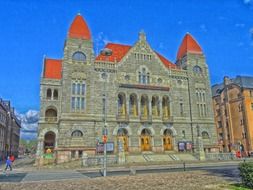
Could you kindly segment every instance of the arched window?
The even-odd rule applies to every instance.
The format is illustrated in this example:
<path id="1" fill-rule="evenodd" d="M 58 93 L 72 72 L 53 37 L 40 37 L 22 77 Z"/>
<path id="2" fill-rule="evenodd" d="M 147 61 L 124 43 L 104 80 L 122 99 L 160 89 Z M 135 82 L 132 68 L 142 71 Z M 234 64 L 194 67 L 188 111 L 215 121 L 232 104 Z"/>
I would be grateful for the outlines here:
<path id="1" fill-rule="evenodd" d="M 86 55 L 83 53 L 79 51 L 77 52 L 75 52 L 72 57 L 72 59 L 76 61 L 80 61 L 85 62 L 86 60 Z"/>
<path id="2" fill-rule="evenodd" d="M 48 108 L 45 113 L 45 120 L 49 122 L 53 122 L 57 121 L 57 110 L 56 110 L 52 108 Z"/>
<path id="3" fill-rule="evenodd" d="M 203 131 L 202 134 L 202 139 L 209 139 L 209 134 L 205 131 Z"/>
<path id="4" fill-rule="evenodd" d="M 80 130 L 76 130 L 72 132 L 71 136 L 74 137 L 82 137 L 83 135 L 83 134 Z"/>
<path id="5" fill-rule="evenodd" d="M 196 65 L 196 66 L 193 67 L 193 72 L 197 74 L 201 74 L 202 72 L 202 71 L 201 67 L 200 67 Z"/>
<path id="6" fill-rule="evenodd" d="M 47 92 L 46 97 L 47 99 L 51 99 L 52 94 L 52 90 L 50 89 L 51 88 L 47 89 Z"/>
<path id="7" fill-rule="evenodd" d="M 58 98 L 58 90 L 56 88 L 53 93 L 53 97 L 56 101 Z"/>

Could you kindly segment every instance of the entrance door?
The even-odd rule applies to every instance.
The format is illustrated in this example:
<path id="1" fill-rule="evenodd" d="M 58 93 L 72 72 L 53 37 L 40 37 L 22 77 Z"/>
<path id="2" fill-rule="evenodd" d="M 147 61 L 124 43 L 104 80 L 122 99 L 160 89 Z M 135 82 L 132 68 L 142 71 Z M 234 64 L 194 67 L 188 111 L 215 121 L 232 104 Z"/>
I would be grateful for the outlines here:
<path id="1" fill-rule="evenodd" d="M 141 150 L 144 151 L 150 151 L 151 149 L 150 140 L 150 136 L 141 136 Z"/>
<path id="2" fill-rule="evenodd" d="M 171 150 L 173 149 L 172 138 L 172 131 L 170 129 L 166 129 L 164 132 L 163 137 L 163 144 L 165 152 L 167 150 Z"/>
<path id="3" fill-rule="evenodd" d="M 172 150 L 172 140 L 171 136 L 164 136 L 163 139 L 164 150 Z"/>

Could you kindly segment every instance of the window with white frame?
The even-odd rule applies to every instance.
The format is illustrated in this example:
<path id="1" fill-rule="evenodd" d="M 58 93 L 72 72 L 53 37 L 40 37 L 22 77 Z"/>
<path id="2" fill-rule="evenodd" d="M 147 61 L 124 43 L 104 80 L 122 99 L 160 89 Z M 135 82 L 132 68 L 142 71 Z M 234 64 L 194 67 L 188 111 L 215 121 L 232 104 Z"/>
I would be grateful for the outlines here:
<path id="1" fill-rule="evenodd" d="M 141 69 L 138 73 L 138 79 L 139 83 L 144 84 L 149 84 L 150 82 L 150 74 L 147 70 L 146 68 L 141 68 Z"/>
<path id="2" fill-rule="evenodd" d="M 86 85 L 84 80 L 74 80 L 72 81 L 71 94 L 71 110 L 74 111 L 84 111 L 86 106 L 85 104 L 86 98 Z"/>

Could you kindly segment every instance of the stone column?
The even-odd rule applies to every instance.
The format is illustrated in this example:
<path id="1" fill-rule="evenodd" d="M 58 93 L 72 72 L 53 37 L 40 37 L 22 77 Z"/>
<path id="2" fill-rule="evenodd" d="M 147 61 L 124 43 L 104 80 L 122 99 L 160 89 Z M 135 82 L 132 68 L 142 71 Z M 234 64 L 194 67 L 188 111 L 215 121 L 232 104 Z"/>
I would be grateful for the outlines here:
<path id="1" fill-rule="evenodd" d="M 137 101 L 138 109 L 137 107 L 138 113 L 138 115 L 141 116 L 141 98 L 139 97 L 137 97 Z"/>
<path id="2" fill-rule="evenodd" d="M 79 153 L 77 149 L 75 152 L 75 159 L 78 159 L 79 155 Z"/>
<path id="3" fill-rule="evenodd" d="M 152 103 L 151 105 L 152 101 L 152 97 L 148 97 L 148 116 L 152 116 Z"/>
<path id="4" fill-rule="evenodd" d="M 129 97 L 126 93 L 125 105 L 126 103 L 126 115 L 129 115 L 130 112 L 129 107 Z"/>
<path id="5" fill-rule="evenodd" d="M 163 114 L 162 105 L 162 100 L 159 96 L 159 101 L 158 99 L 159 102 L 159 106 L 160 116 L 162 119 Z"/>

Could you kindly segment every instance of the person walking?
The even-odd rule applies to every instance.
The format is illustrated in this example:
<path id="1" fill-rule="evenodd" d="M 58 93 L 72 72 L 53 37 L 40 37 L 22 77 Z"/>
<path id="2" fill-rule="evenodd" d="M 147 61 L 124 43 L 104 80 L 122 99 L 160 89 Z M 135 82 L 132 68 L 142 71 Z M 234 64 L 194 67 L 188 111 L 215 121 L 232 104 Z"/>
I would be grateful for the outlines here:
<path id="1" fill-rule="evenodd" d="M 4 171 L 7 177 L 8 175 L 7 170 L 9 167 L 10 171 L 12 171 L 12 167 L 11 164 L 12 166 L 12 161 L 11 161 L 9 156 L 8 155 L 6 162 L 6 166 Z"/>

